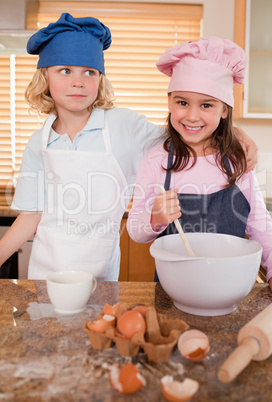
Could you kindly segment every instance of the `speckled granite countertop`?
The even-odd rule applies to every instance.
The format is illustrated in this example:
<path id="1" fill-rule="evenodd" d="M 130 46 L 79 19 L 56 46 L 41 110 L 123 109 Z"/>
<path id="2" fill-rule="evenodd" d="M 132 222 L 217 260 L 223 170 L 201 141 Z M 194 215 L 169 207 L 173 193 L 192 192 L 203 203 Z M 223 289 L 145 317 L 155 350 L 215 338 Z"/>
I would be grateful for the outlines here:
<path id="1" fill-rule="evenodd" d="M 199 317 L 184 313 L 176 309 L 172 302 L 159 285 L 151 282 L 99 282 L 96 290 L 90 298 L 86 310 L 76 315 L 66 316 L 55 313 L 48 299 L 45 281 L 15 280 L 0 280 L 0 401 L 82 401 L 164 401 L 158 380 L 165 374 L 172 374 L 177 380 L 182 380 L 185 375 L 200 381 L 200 388 L 193 401 L 263 401 L 271 401 L 272 383 L 272 357 L 262 362 L 252 362 L 236 380 L 230 384 L 221 384 L 217 379 L 217 371 L 223 361 L 236 346 L 236 337 L 239 329 L 272 301 L 272 295 L 267 284 L 256 284 L 251 292 L 239 306 L 236 312 L 220 317 Z M 132 359 L 138 366 L 147 381 L 147 386 L 134 395 L 124 396 L 112 390 L 108 379 L 109 367 L 115 362 L 122 364 L 129 359 L 119 355 L 115 347 L 102 351 L 92 349 L 90 342 L 82 327 L 84 322 L 97 316 L 102 309 L 105 303 L 114 304 L 119 300 L 125 301 L 131 306 L 140 303 L 156 307 L 157 312 L 185 320 L 190 326 L 203 330 L 210 337 L 211 349 L 210 354 L 200 363 L 193 363 L 184 360 L 176 349 L 168 362 L 159 364 L 148 363 L 143 352 Z M 185 374 L 181 375 L 183 367 Z"/>

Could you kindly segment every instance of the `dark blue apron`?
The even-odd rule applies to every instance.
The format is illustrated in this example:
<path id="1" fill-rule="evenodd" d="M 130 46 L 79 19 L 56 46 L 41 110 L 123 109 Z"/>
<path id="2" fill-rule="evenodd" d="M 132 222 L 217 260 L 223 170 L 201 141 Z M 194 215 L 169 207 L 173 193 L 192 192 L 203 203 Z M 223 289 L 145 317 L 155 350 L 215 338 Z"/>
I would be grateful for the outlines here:
<path id="1" fill-rule="evenodd" d="M 186 194 L 178 193 L 177 195 L 180 203 L 182 215 L 179 220 L 184 232 L 204 232 L 228 234 L 244 238 L 247 220 L 250 212 L 250 205 L 244 195 L 236 185 L 234 185 L 211 194 Z M 177 231 L 174 223 L 170 223 L 167 227 L 158 237 L 176 233 Z M 170 189 L 171 172 L 167 172 L 164 186 L 166 191 Z M 168 153 L 168 164 L 167 169 L 171 168 L 173 161 L 173 154 Z M 228 169 L 231 170 L 229 161 L 226 157 L 225 163 Z M 173 153 L 174 147 L 172 142 L 169 150 Z M 159 281 L 156 270 L 154 281 Z"/>

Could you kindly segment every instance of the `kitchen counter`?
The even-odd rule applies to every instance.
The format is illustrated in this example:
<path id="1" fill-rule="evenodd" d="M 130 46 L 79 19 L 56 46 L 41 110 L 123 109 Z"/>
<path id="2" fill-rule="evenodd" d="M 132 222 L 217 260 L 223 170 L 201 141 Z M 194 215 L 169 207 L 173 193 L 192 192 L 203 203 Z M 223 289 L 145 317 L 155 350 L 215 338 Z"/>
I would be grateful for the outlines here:
<path id="1" fill-rule="evenodd" d="M 13 210 L 7 206 L 1 206 L 0 209 L 0 217 L 7 217 L 16 218 L 18 215 L 19 211 Z"/>
<path id="2" fill-rule="evenodd" d="M 148 282 L 99 282 L 96 290 L 90 298 L 86 309 L 79 314 L 67 316 L 55 313 L 48 299 L 45 281 L 16 280 L 2 279 L 0 285 L 0 400 L 9 401 L 126 401 L 165 401 L 160 390 L 159 380 L 163 375 L 170 374 L 180 381 L 187 376 L 199 381 L 200 387 L 192 401 L 263 401 L 271 401 L 272 383 L 272 357 L 262 362 L 252 362 L 236 380 L 229 384 L 221 384 L 217 378 L 217 370 L 236 345 L 236 337 L 239 329 L 272 301 L 272 294 L 267 284 L 256 284 L 252 291 L 239 305 L 238 309 L 229 315 L 216 317 L 201 317 L 184 313 L 175 308 L 171 299 L 167 296 L 158 283 Z M 103 308 L 105 303 L 114 304 L 119 300 L 127 302 L 131 306 L 142 303 L 148 306 L 154 306 L 158 312 L 168 316 L 185 320 L 191 327 L 201 329 L 209 336 L 211 347 L 209 355 L 200 363 L 192 363 L 182 358 L 176 348 L 168 362 L 159 364 L 148 363 L 143 352 L 132 359 L 147 380 L 147 385 L 134 395 L 122 396 L 111 388 L 108 377 L 109 369 L 113 363 L 123 364 L 131 359 L 119 355 L 115 347 L 102 351 L 92 349 L 89 339 L 81 327 L 86 320 L 95 318 Z"/>

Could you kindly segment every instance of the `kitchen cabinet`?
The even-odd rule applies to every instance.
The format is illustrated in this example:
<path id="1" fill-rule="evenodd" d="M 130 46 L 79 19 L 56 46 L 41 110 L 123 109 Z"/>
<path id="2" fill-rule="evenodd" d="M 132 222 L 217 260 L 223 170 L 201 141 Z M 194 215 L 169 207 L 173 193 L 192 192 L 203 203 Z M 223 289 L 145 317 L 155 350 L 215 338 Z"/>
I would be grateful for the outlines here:
<path id="1" fill-rule="evenodd" d="M 155 266 L 155 262 L 152 256 L 150 255 L 149 250 L 151 243 L 143 244 L 134 242 L 129 236 L 126 227 L 126 218 L 123 218 L 121 223 L 120 232 L 120 241 L 121 255 L 120 270 L 119 281 L 154 281 Z"/>
<path id="2" fill-rule="evenodd" d="M 244 48 L 249 57 L 249 61 L 246 71 L 244 90 L 235 88 L 235 101 L 234 118 L 244 117 L 249 118 L 272 118 L 272 26 L 271 22 L 272 8 L 272 4 L 271 0 L 235 0 L 235 10 L 234 41 L 239 45 Z"/>

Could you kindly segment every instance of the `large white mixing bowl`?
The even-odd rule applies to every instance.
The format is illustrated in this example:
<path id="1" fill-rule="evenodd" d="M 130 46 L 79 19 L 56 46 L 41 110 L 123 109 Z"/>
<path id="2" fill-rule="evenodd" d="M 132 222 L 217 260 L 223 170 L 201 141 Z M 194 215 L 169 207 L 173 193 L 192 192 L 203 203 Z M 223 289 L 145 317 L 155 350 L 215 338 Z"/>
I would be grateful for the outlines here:
<path id="1" fill-rule="evenodd" d="M 250 292 L 253 287 L 257 277 L 260 265 L 262 250 L 261 245 L 255 241 L 229 235 L 210 233 L 185 233 L 194 252 L 197 257 L 189 257 L 185 247 L 179 235 L 175 234 L 161 237 L 155 240 L 150 248 L 150 253 L 155 259 L 156 267 L 160 283 L 164 290 L 173 300 L 174 305 L 179 309 L 185 312 L 197 315 L 208 316 L 224 315 L 232 312 L 237 309 L 237 304 Z"/>

